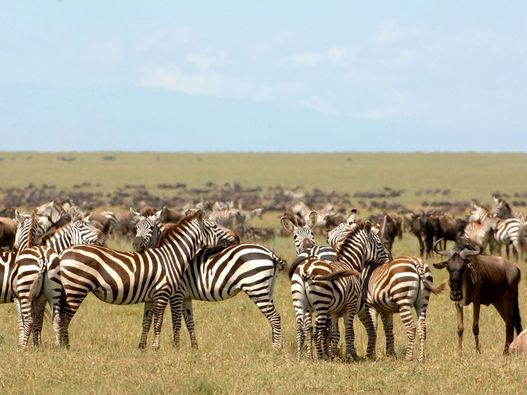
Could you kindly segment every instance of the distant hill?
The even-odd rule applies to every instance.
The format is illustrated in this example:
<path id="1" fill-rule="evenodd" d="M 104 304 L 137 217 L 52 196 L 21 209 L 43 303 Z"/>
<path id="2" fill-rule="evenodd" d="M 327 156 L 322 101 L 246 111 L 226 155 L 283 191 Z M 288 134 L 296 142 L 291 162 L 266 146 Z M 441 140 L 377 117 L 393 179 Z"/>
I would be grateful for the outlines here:
<path id="1" fill-rule="evenodd" d="M 442 133 L 386 122 L 323 114 L 305 109 L 291 108 L 267 103 L 186 95 L 170 91 L 142 88 L 98 87 L 70 88 L 10 85 L 0 87 L 0 135 L 7 137 L 2 143 L 2 150 L 82 151 L 107 150 L 140 151 L 144 150 L 163 151 L 396 151 L 443 151 L 489 150 L 489 141 L 478 141 L 457 132 Z M 490 151 L 503 149 L 497 146 Z"/>

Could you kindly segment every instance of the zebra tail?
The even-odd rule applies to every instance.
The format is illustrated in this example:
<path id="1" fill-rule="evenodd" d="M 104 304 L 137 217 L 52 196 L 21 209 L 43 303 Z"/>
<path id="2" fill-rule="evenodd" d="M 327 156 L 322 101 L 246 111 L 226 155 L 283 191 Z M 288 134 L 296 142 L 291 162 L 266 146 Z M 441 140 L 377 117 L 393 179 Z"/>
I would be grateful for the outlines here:
<path id="1" fill-rule="evenodd" d="M 360 277 L 361 273 L 354 269 L 349 269 L 347 270 L 343 270 L 334 272 L 324 275 L 313 275 L 309 277 L 311 280 L 318 281 L 332 281 L 341 277 L 351 276 L 355 276 Z"/>
<path id="2" fill-rule="evenodd" d="M 275 268 L 276 266 L 278 270 L 277 271 L 279 272 L 285 270 L 287 267 L 287 262 L 274 253 L 272 259 L 275 264 Z"/>
<path id="3" fill-rule="evenodd" d="M 443 292 L 443 291 L 447 289 L 447 282 L 445 281 L 437 287 L 433 288 L 430 284 L 426 282 L 424 283 L 427 290 L 428 290 L 434 294 L 439 294 Z"/>
<path id="4" fill-rule="evenodd" d="M 289 266 L 288 273 L 289 279 L 292 279 L 292 277 L 298 266 L 309 257 L 301 256 L 303 257 L 297 257 L 293 263 Z"/>
<path id="5" fill-rule="evenodd" d="M 42 291 L 43 285 L 43 281 L 44 273 L 46 272 L 47 268 L 46 261 L 45 263 L 44 259 L 40 259 L 40 268 L 35 279 L 34 280 L 30 288 L 29 297 L 29 301 L 32 303 L 36 301 L 40 295 Z"/>

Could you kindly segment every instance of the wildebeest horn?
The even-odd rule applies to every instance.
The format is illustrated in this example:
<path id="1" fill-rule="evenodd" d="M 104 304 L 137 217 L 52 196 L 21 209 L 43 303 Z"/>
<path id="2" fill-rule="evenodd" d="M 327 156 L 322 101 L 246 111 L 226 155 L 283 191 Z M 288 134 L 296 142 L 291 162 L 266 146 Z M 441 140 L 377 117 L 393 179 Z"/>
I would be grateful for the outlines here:
<path id="1" fill-rule="evenodd" d="M 459 254 L 462 259 L 466 259 L 469 256 L 473 256 L 481 254 L 482 251 L 481 248 L 478 248 L 478 250 L 473 250 L 466 248 L 464 248 Z"/>
<path id="2" fill-rule="evenodd" d="M 445 250 L 438 250 L 438 244 L 444 239 L 440 238 L 442 239 L 439 239 L 434 243 L 433 248 L 434 252 L 435 252 L 440 255 L 450 258 L 453 256 L 454 252 L 455 251 L 449 250 L 451 251 Z"/>

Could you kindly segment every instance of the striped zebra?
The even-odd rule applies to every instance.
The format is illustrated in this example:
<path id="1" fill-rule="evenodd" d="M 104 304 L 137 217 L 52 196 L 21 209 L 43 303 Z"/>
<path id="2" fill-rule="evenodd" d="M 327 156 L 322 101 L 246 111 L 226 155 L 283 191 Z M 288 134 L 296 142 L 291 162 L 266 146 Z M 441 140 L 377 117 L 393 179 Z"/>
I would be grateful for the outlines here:
<path id="1" fill-rule="evenodd" d="M 233 297 L 242 291 L 253 301 L 269 322 L 272 330 L 272 345 L 276 348 L 281 348 L 281 325 L 280 316 L 273 303 L 273 294 L 277 273 L 285 268 L 286 263 L 272 251 L 266 247 L 258 244 L 244 243 L 221 250 L 215 249 L 205 249 L 198 252 L 183 275 L 177 292 L 170 300 L 174 334 L 173 340 L 175 345 L 179 344 L 182 310 L 193 348 L 197 348 L 197 340 L 195 335 L 192 304 L 192 300 L 209 301 L 222 301 Z M 138 251 L 143 251 L 148 248 L 161 247 L 158 238 L 164 225 L 159 225 L 159 219 L 156 215 L 148 216 L 142 216 L 138 213 L 133 213 L 137 224 L 136 242 L 133 247 Z"/>
<path id="2" fill-rule="evenodd" d="M 293 236 L 297 258 L 289 269 L 289 277 L 291 281 L 291 289 L 293 304 L 295 310 L 296 332 L 296 355 L 299 360 L 301 352 L 305 342 L 307 349 L 307 357 L 311 360 L 313 356 L 312 341 L 312 310 L 309 304 L 305 290 L 305 283 L 304 279 L 297 270 L 298 266 L 306 262 L 307 258 L 314 257 L 325 261 L 332 262 L 336 259 L 336 252 L 334 248 L 329 246 L 317 246 L 313 230 L 313 226 L 316 224 L 318 215 L 316 211 L 311 211 L 309 215 L 309 221 L 303 226 L 299 226 L 288 216 L 281 217 L 281 223 L 285 231 L 292 234 Z M 332 341 L 334 345 L 338 344 L 339 334 L 337 321 L 333 322 L 330 320 L 328 324 L 332 329 Z"/>
<path id="3" fill-rule="evenodd" d="M 34 346 L 39 346 L 41 342 L 41 336 L 43 316 L 46 300 L 50 306 L 51 316 L 56 338 L 55 344 L 60 345 L 60 317 L 59 304 L 62 288 L 59 270 L 59 253 L 74 245 L 99 244 L 101 232 L 92 225 L 88 218 L 76 220 L 60 228 L 43 240 L 40 246 L 30 247 L 20 251 L 17 261 L 18 271 L 16 282 L 17 295 L 20 301 L 20 308 L 23 321 L 23 330 L 21 334 L 20 346 L 25 349 L 32 329 Z"/>
<path id="4" fill-rule="evenodd" d="M 493 247 L 494 232 L 497 228 L 498 220 L 490 216 L 489 210 L 479 205 L 474 204 L 472 205 L 473 211 L 469 217 L 469 221 L 464 230 L 464 239 L 473 244 L 479 247 L 483 250 L 490 244 L 491 253 L 492 253 Z"/>
<path id="5" fill-rule="evenodd" d="M 20 310 L 20 304 L 16 290 L 16 283 L 18 272 L 17 258 L 19 251 L 39 243 L 43 235 L 52 225 L 48 218 L 37 216 L 35 212 L 28 214 L 21 214 L 15 211 L 15 221 L 17 225 L 15 240 L 16 252 L 0 252 L 0 303 L 10 303 L 14 302 L 17 311 L 19 334 L 22 333 L 23 322 Z"/>
<path id="6" fill-rule="evenodd" d="M 495 239 L 500 245 L 500 256 L 501 254 L 501 245 L 505 243 L 506 249 L 506 254 L 508 260 L 509 258 L 509 245 L 512 244 L 518 260 L 522 262 L 522 254 L 525 242 L 525 236 L 527 228 L 527 223 L 525 219 L 525 214 L 520 212 L 515 214 L 513 214 L 509 204 L 504 200 L 493 195 L 493 198 L 495 204 L 494 208 L 490 211 L 490 215 L 499 219 L 498 225 L 496 230 Z"/>
<path id="7" fill-rule="evenodd" d="M 380 264 L 391 259 L 378 235 L 371 228 L 371 223 L 343 223 L 328 234 L 328 243 L 334 246 L 337 252 L 336 262 L 329 263 L 321 260 L 310 259 L 303 265 L 298 268 L 300 276 L 305 279 L 305 287 L 307 298 L 316 315 L 315 342 L 318 357 L 323 358 L 328 354 L 329 334 L 327 328 L 327 321 L 329 314 L 335 318 L 343 314 L 346 326 L 345 334 L 346 346 L 345 357 L 357 359 L 354 343 L 354 335 L 353 320 L 356 313 L 361 291 L 361 283 L 360 275 L 367 266 L 374 264 Z M 367 357 L 373 357 L 375 339 L 368 337 Z M 366 321 L 366 327 L 372 327 L 372 323 Z"/>
<path id="8" fill-rule="evenodd" d="M 176 292 L 183 273 L 189 266 L 189 262 L 200 248 L 226 247 L 240 241 L 235 233 L 216 224 L 204 219 L 201 210 L 185 217 L 178 224 L 168 227 L 160 238 L 161 248 L 148 249 L 143 252 L 121 252 L 99 246 L 76 246 L 66 249 L 60 256 L 60 273 L 64 295 L 61 299 L 61 337 L 64 345 L 69 346 L 68 328 L 72 318 L 87 295 L 91 292 L 103 302 L 122 305 L 145 303 L 141 337 L 139 345 L 141 349 L 146 347 L 147 335 L 153 320 L 154 331 L 152 348 L 158 349 L 160 344 L 160 335 L 164 311 L 170 299 Z"/>
<path id="9" fill-rule="evenodd" d="M 438 288 L 433 288 L 433 278 L 429 266 L 418 257 L 412 256 L 402 256 L 378 265 L 371 265 L 363 273 L 363 309 L 360 314 L 368 314 L 368 320 L 372 325 L 367 327 L 368 339 L 372 339 L 374 348 L 376 343 L 376 321 L 377 313 L 381 314 L 386 340 L 386 354 L 395 358 L 393 327 L 393 314 L 399 313 L 406 330 L 408 342 L 406 353 L 406 359 L 411 360 L 413 356 L 416 328 L 419 339 L 419 352 L 418 361 L 423 362 L 425 357 L 426 323 L 426 313 L 431 293 L 438 294 L 445 289 L 446 283 L 441 284 Z M 331 243 L 337 243 L 343 238 L 345 229 L 350 226 L 346 224 L 336 229 L 331 235 Z M 412 307 L 415 308 L 418 321 L 417 327 L 412 316 Z M 375 355 L 375 349 L 371 352 Z"/>
<path id="10" fill-rule="evenodd" d="M 525 235 L 526 231 L 526 226 L 525 222 L 517 218 L 500 218 L 500 209 L 498 205 L 496 209 L 491 210 L 479 205 L 474 205 L 470 220 L 477 221 L 481 223 L 470 222 L 465 229 L 465 237 L 474 242 L 479 246 L 483 248 L 487 244 L 483 245 L 478 242 L 477 236 L 483 235 L 491 223 L 492 235 L 494 239 L 500 246 L 504 244 L 506 247 L 507 258 L 509 258 L 509 245 L 512 244 L 516 254 L 517 259 L 521 261 Z M 479 229 L 480 233 L 475 232 Z M 484 235 L 482 239 L 485 240 Z"/>

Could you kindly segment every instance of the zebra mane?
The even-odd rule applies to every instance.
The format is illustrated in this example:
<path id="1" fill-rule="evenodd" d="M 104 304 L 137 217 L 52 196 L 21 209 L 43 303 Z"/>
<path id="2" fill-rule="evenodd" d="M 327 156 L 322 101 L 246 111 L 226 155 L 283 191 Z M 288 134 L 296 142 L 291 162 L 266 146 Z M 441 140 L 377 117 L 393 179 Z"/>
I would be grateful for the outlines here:
<path id="1" fill-rule="evenodd" d="M 36 210 L 33 210 L 30 215 L 30 228 L 28 233 L 27 246 L 31 247 L 32 246 L 34 245 L 34 236 L 35 228 L 37 224 L 37 219 Z"/>
<path id="2" fill-rule="evenodd" d="M 171 234 L 175 233 L 177 229 L 179 229 L 189 223 L 193 220 L 202 215 L 200 211 L 198 211 L 184 217 L 176 223 L 169 225 L 163 229 L 161 235 L 157 244 L 159 246 L 163 245 L 165 241 Z"/>
<path id="3" fill-rule="evenodd" d="M 337 253 L 337 257 L 336 260 L 339 260 L 340 253 L 342 252 L 344 246 L 348 240 L 356 236 L 360 231 L 365 230 L 369 232 L 372 224 L 368 221 L 363 221 L 359 222 L 355 222 L 351 224 L 351 228 L 347 231 L 347 235 L 334 247 Z"/>

